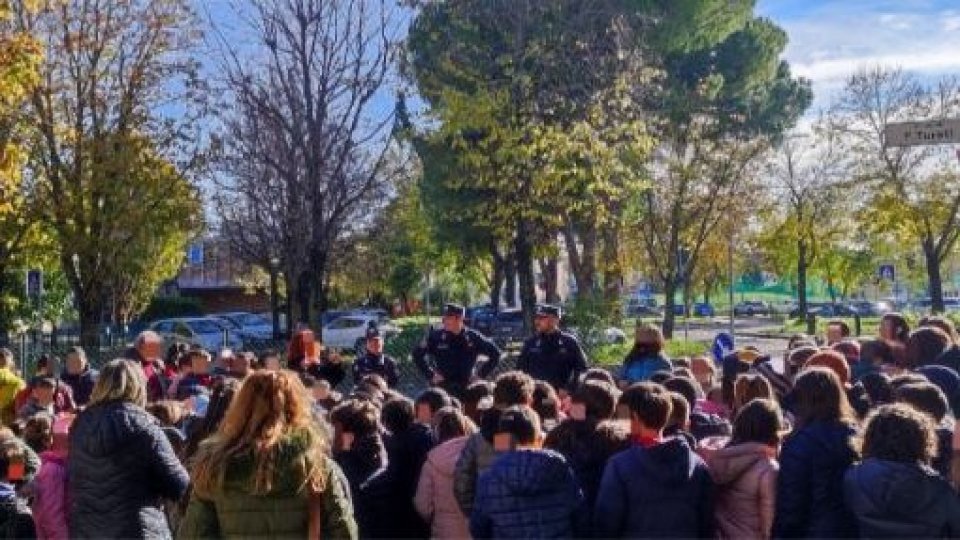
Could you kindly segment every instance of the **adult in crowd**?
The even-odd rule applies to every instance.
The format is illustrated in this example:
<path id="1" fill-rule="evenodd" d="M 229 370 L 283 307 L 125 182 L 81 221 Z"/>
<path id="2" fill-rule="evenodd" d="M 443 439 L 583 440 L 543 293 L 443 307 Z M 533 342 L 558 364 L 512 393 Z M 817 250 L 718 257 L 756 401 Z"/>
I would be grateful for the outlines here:
<path id="1" fill-rule="evenodd" d="M 307 393 L 298 377 L 290 372 L 261 372 L 249 376 L 244 382 L 216 434 L 202 444 L 194 459 L 192 467 L 194 488 L 179 534 L 188 538 L 239 537 L 263 537 L 356 538 L 357 533 L 348 492 L 335 463 L 327 457 L 327 442 L 312 420 Z"/>
<path id="2" fill-rule="evenodd" d="M 454 304 L 448 304 L 443 308 L 442 329 L 430 331 L 426 337 L 412 352 L 412 357 L 425 378 L 432 384 L 441 387 L 454 397 L 461 399 L 469 383 L 476 378 L 486 378 L 492 373 L 500 361 L 501 351 L 493 342 L 474 330 L 466 327 L 464 322 L 465 307 Z M 482 365 L 478 366 L 478 359 L 481 355 L 487 359 Z M 433 362 L 428 361 L 429 356 Z"/>
<path id="3" fill-rule="evenodd" d="M 660 328 L 652 324 L 638 325 L 635 332 L 635 342 L 632 348 L 624 360 L 620 375 L 621 382 L 625 386 L 638 382 L 649 380 L 654 373 L 661 371 L 671 372 L 672 366 L 664 351 L 666 342 Z"/>
<path id="4" fill-rule="evenodd" d="M 93 390 L 88 407 L 75 419 L 70 432 L 70 457 L 68 465 L 70 512 L 69 520 L 70 536 L 76 538 L 170 538 L 170 531 L 160 505 L 163 500 L 176 500 L 183 496 L 189 484 L 189 477 L 157 422 L 143 409 L 148 399 L 143 366 L 130 360 L 116 359 L 105 365 Z"/>
<path id="5" fill-rule="evenodd" d="M 780 471 L 777 484 L 776 513 L 773 526 L 773 536 L 784 538 L 806 537 L 847 538 L 857 536 L 856 521 L 843 500 L 843 474 L 858 457 L 852 447 L 852 439 L 855 434 L 855 418 L 840 380 L 834 371 L 823 367 L 804 368 L 796 380 L 793 394 L 794 406 L 798 429 L 785 441 L 780 457 Z"/>
<path id="6" fill-rule="evenodd" d="M 77 406 L 83 407 L 88 403 L 98 376 L 98 371 L 90 366 L 84 350 L 80 347 L 72 347 L 67 353 L 65 359 L 65 368 L 60 379 L 71 388 L 74 401 Z"/>
<path id="7" fill-rule="evenodd" d="M 149 330 L 140 333 L 135 340 L 132 348 L 128 349 L 125 354 L 125 358 L 136 362 L 141 366 L 146 382 L 146 400 L 151 402 L 163 399 L 167 389 L 167 382 L 163 374 L 164 366 L 162 359 L 163 338 L 155 332 Z"/>
<path id="8" fill-rule="evenodd" d="M 355 385 L 368 375 L 376 374 L 382 377 L 390 388 L 395 388 L 399 382 L 399 375 L 398 364 L 394 358 L 384 353 L 384 340 L 377 326 L 371 326 L 366 330 L 364 354 L 353 363 L 352 372 Z"/>
<path id="9" fill-rule="evenodd" d="M 879 328 L 879 337 L 885 341 L 902 345 L 906 345 L 910 335 L 910 328 L 909 324 L 904 316 L 898 313 L 888 313 L 882 316 Z"/>
<path id="10" fill-rule="evenodd" d="M 844 490 L 847 503 L 856 516 L 861 536 L 865 538 L 960 538 L 960 500 L 949 484 L 930 467 L 936 453 L 937 439 L 931 418 L 904 404 L 882 405 L 869 417 L 858 441 L 862 452 L 863 462 L 850 469 L 845 475 Z"/>
<path id="11" fill-rule="evenodd" d="M 321 342 L 317 340 L 312 330 L 301 324 L 290 341 L 287 354 L 287 368 L 299 373 L 307 373 L 316 378 L 325 380 L 330 383 L 331 388 L 335 388 L 346 378 L 346 370 L 342 363 L 339 355 L 332 351 L 325 350 Z"/>
<path id="12" fill-rule="evenodd" d="M 561 310 L 558 306 L 539 305 L 536 312 L 535 323 L 536 334 L 525 341 L 517 361 L 517 369 L 526 373 L 536 380 L 542 380 L 553 386 L 559 392 L 562 399 L 572 391 L 581 374 L 587 370 L 587 359 L 579 340 L 571 334 L 560 330 Z"/>

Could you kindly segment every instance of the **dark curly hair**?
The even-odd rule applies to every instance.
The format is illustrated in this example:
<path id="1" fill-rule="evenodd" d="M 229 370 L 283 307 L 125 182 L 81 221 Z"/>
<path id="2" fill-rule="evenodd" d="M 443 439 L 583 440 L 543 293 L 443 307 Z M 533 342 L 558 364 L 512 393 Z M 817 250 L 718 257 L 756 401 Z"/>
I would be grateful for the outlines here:
<path id="1" fill-rule="evenodd" d="M 914 463 L 930 465 L 937 454 L 938 442 L 934 424 L 929 415 L 919 412 L 909 405 L 897 403 L 879 407 L 869 416 L 857 442 L 864 459 L 869 458 L 905 463 Z"/>

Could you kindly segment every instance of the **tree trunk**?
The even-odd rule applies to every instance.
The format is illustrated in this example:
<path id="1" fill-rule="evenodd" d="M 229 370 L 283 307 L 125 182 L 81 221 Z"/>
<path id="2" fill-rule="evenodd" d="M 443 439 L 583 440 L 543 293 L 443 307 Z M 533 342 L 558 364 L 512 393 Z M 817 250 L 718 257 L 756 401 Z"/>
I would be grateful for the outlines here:
<path id="1" fill-rule="evenodd" d="M 677 279 L 666 279 L 664 283 L 665 302 L 662 329 L 665 339 L 672 339 L 675 321 L 674 309 L 675 305 L 675 295 L 677 287 Z"/>
<path id="2" fill-rule="evenodd" d="M 492 306 L 495 311 L 499 311 L 501 303 L 502 293 L 506 276 L 506 263 L 505 259 L 499 252 L 495 246 L 491 246 L 491 253 L 493 260 L 493 271 L 490 288 L 490 301 Z"/>
<path id="3" fill-rule="evenodd" d="M 797 270 L 797 285 L 798 311 L 802 320 L 806 320 L 806 314 L 808 310 L 807 304 L 807 268 L 808 264 L 807 257 L 807 245 L 803 240 L 799 240 L 797 244 L 798 253 Z"/>
<path id="4" fill-rule="evenodd" d="M 549 304 L 560 304 L 560 297 L 558 291 L 559 260 L 555 257 L 550 257 L 538 261 L 543 278 L 543 285 L 545 302 Z"/>
<path id="5" fill-rule="evenodd" d="M 619 228 L 612 225 L 605 228 L 603 232 L 604 285 L 604 297 L 607 307 L 614 313 L 619 312 L 618 307 L 622 295 L 623 273 L 619 255 Z"/>
<path id="6" fill-rule="evenodd" d="M 533 321 L 536 304 L 536 288 L 533 266 L 534 260 L 532 243 L 528 231 L 529 225 L 522 220 L 518 225 L 517 236 L 515 240 L 516 271 L 524 322 L 525 333 L 530 334 L 533 330 Z"/>
<path id="7" fill-rule="evenodd" d="M 931 312 L 938 314 L 943 313 L 945 309 L 943 297 L 943 289 L 939 255 L 937 252 L 933 239 L 928 238 L 923 241 L 923 249 L 925 258 L 929 289 L 931 301 Z"/>
<path id="8" fill-rule="evenodd" d="M 92 350 L 98 350 L 100 343 L 100 323 L 103 307 L 100 302 L 91 299 L 81 294 L 78 298 L 78 310 L 80 330 L 80 345 L 89 351 Z M 89 296 L 96 298 L 97 294 L 95 293 Z"/>
<path id="9" fill-rule="evenodd" d="M 576 276 L 578 293 L 582 294 L 586 297 L 594 295 L 596 292 L 597 282 L 596 278 L 597 268 L 597 258 L 596 254 L 597 248 L 597 232 L 593 224 L 585 226 L 581 232 L 581 239 L 582 247 L 580 255 L 580 275 Z"/>
<path id="10" fill-rule="evenodd" d="M 518 283 L 516 254 L 510 253 L 505 259 L 505 287 L 503 293 L 504 302 L 508 308 L 515 308 L 517 304 L 517 289 Z"/>
<path id="11" fill-rule="evenodd" d="M 0 346 L 9 346 L 9 329 L 12 322 L 10 313 L 7 307 L 7 303 L 2 300 L 7 293 L 8 277 L 4 266 L 0 266 Z"/>

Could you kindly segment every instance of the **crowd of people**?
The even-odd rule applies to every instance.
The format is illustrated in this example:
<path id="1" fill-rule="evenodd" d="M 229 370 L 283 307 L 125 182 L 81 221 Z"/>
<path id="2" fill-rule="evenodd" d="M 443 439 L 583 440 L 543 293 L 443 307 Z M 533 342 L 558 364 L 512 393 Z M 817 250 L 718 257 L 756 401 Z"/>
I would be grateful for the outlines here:
<path id="1" fill-rule="evenodd" d="M 939 538 L 960 537 L 960 434 L 953 417 L 960 408 L 960 338 L 947 318 L 926 317 L 915 330 L 898 314 L 885 315 L 876 339 L 854 340 L 845 322 L 832 321 L 824 337 L 797 336 L 791 340 L 780 370 L 757 349 L 740 348 L 723 357 L 667 358 L 663 336 L 655 325 L 638 326 L 633 347 L 619 371 L 591 367 L 575 338 L 559 330 L 560 311 L 548 306 L 537 313 L 537 334 L 526 343 L 515 368 L 492 377 L 502 354 L 490 341 L 464 327 L 462 307 L 446 306 L 443 327 L 431 333 L 412 355 L 430 384 L 412 399 L 395 390 L 400 378 L 397 361 L 383 353 L 383 338 L 375 328 L 368 329 L 365 353 L 350 364 L 324 348 L 308 329 L 298 330 L 285 354 L 218 353 L 176 343 L 165 350 L 161 336 L 145 331 L 124 356 L 93 370 L 80 348 L 70 350 L 60 371 L 57 358 L 41 358 L 29 383 L 20 377 L 10 350 L 0 353 L 0 538 L 205 538 L 224 537 L 441 538 L 676 537 L 699 538 Z"/>

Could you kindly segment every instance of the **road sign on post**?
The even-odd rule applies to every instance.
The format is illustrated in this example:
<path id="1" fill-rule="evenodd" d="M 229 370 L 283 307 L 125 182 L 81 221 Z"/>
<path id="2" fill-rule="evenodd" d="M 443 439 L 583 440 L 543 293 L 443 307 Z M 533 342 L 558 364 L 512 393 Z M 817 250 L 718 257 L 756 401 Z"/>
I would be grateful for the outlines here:
<path id="1" fill-rule="evenodd" d="M 43 292 L 43 274 L 42 270 L 35 269 L 27 270 L 26 279 L 26 291 L 28 298 L 35 300 L 39 300 Z"/>
<path id="2" fill-rule="evenodd" d="M 886 280 L 891 282 L 895 282 L 895 266 L 891 264 L 885 265 L 880 265 L 878 271 L 880 280 Z"/>
<path id="3" fill-rule="evenodd" d="M 960 143 L 960 119 L 940 119 L 927 121 L 894 123 L 888 124 L 884 130 L 884 147 L 902 147 Z"/>

